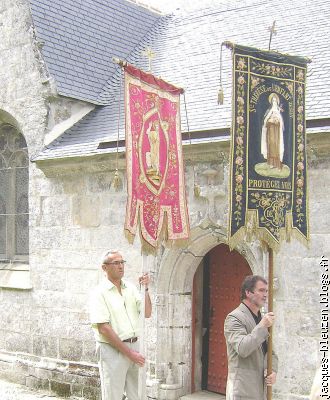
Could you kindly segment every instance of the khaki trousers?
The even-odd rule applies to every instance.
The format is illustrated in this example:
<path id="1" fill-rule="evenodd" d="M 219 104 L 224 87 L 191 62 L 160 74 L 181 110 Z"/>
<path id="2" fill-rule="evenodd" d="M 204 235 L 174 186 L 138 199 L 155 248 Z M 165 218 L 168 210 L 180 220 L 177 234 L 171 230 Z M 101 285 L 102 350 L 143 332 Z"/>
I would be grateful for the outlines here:
<path id="1" fill-rule="evenodd" d="M 122 400 L 125 391 L 128 400 L 138 400 L 138 377 L 139 367 L 117 350 L 107 343 L 98 342 L 96 350 L 98 359 L 99 370 L 101 382 L 102 400 Z M 138 341 L 134 343 L 124 343 L 133 350 L 138 351 L 139 347 Z"/>

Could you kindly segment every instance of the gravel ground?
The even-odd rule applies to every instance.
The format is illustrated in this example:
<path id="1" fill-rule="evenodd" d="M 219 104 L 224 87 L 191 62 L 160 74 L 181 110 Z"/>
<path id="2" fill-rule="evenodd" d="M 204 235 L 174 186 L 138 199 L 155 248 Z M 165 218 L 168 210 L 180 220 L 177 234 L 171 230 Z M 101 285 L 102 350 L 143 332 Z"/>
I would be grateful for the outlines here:
<path id="1" fill-rule="evenodd" d="M 0 400 L 39 400 L 37 399 L 45 400 L 68 400 L 68 398 L 58 397 L 56 394 L 44 391 L 31 389 L 25 386 L 20 385 L 2 380 L 0 380 Z M 82 398 L 76 397 L 70 397 L 69 400 L 83 400 Z"/>

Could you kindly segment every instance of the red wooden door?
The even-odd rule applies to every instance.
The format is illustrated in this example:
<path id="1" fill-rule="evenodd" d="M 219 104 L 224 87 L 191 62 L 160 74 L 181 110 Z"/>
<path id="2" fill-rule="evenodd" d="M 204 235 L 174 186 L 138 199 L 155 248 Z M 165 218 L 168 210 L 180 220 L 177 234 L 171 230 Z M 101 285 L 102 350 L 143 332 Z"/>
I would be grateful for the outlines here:
<path id="1" fill-rule="evenodd" d="M 227 314 L 239 305 L 240 301 L 240 290 L 241 284 L 245 276 L 252 274 L 251 270 L 246 260 L 236 251 L 230 252 L 228 245 L 219 245 L 210 251 L 209 256 L 210 280 L 209 287 L 210 291 L 209 312 L 209 332 L 208 365 L 207 390 L 223 394 L 225 394 L 228 369 L 226 346 L 223 327 L 225 318 Z"/>

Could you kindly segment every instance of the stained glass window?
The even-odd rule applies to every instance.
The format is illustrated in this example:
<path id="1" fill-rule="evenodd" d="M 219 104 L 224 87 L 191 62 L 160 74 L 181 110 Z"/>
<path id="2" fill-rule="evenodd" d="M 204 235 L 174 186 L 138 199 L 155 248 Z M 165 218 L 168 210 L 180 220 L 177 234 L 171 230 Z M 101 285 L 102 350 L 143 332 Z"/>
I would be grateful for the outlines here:
<path id="1" fill-rule="evenodd" d="M 24 138 L 15 127 L 6 123 L 0 124 L 0 261 L 4 262 L 19 261 L 27 261 L 29 249 L 29 230 L 28 197 L 28 187 L 29 169 L 28 154 L 26 142 Z"/>

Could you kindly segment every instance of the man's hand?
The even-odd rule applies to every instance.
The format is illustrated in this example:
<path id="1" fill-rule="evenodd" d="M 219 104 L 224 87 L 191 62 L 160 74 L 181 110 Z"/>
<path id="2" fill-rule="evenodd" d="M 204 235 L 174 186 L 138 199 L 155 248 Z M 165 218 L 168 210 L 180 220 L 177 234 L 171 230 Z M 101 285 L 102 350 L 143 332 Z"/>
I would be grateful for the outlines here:
<path id="1" fill-rule="evenodd" d="M 260 325 L 266 328 L 268 328 L 272 326 L 274 322 L 275 317 L 273 312 L 268 312 L 270 313 L 265 314 L 261 320 L 260 323 Z"/>
<path id="2" fill-rule="evenodd" d="M 142 285 L 146 287 L 148 287 L 148 286 L 150 282 L 150 278 L 148 274 L 149 273 L 147 273 L 143 274 L 140 278 L 139 276 L 139 282 L 140 286 Z"/>
<path id="3" fill-rule="evenodd" d="M 139 352 L 132 350 L 131 350 L 128 356 L 129 359 L 136 364 L 141 367 L 143 367 L 145 362 L 145 358 Z"/>
<path id="4" fill-rule="evenodd" d="M 145 316 L 146 318 L 150 318 L 151 317 L 152 309 L 151 300 L 149 295 L 148 286 L 150 282 L 150 278 L 148 273 L 144 273 L 143 275 L 139 277 L 140 290 L 141 290 L 141 286 L 144 286 L 145 294 Z"/>
<path id="5" fill-rule="evenodd" d="M 275 384 L 276 380 L 276 372 L 272 372 L 271 374 L 267 376 L 267 370 L 265 370 L 265 382 L 267 386 L 273 386 L 271 385 Z"/>

